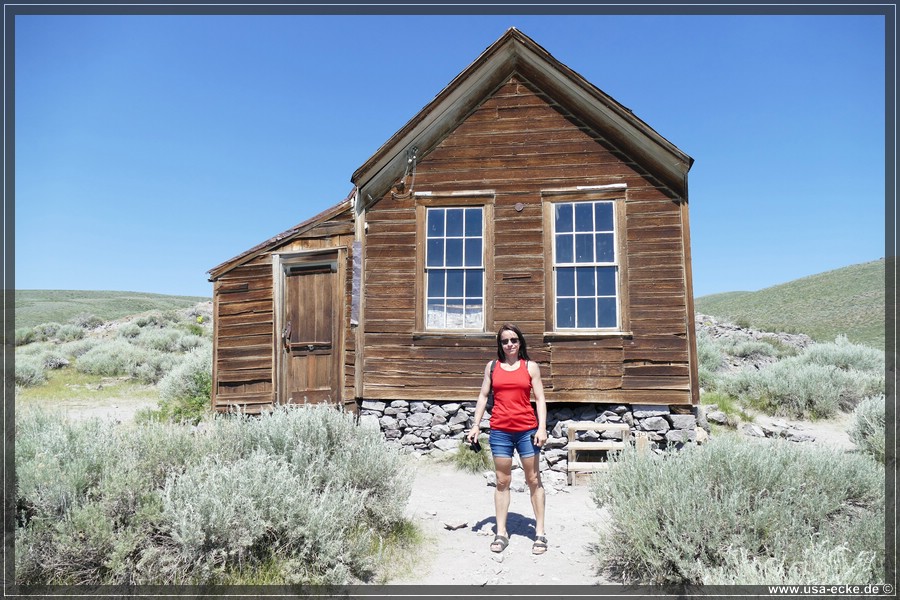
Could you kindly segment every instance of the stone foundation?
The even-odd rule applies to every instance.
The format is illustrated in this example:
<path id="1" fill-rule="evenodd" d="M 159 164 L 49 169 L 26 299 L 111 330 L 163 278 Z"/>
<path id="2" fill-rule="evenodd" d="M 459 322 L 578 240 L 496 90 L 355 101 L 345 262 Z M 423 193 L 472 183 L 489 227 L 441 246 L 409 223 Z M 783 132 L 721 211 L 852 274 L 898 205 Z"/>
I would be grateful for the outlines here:
<path id="1" fill-rule="evenodd" d="M 670 447 L 679 447 L 697 439 L 697 426 L 708 428 L 701 412 L 699 422 L 697 407 L 579 403 L 548 403 L 548 440 L 541 455 L 541 470 L 565 474 L 567 470 L 568 450 L 567 426 L 569 422 L 582 421 L 628 423 L 633 439 L 638 432 L 647 435 L 650 449 L 659 453 Z M 395 442 L 410 452 L 425 454 L 436 450 L 445 452 L 455 450 L 473 423 L 476 402 L 440 402 L 395 400 L 391 401 L 363 401 L 359 408 L 360 424 L 379 428 L 387 440 Z M 621 439 L 621 432 L 589 432 L 578 432 L 576 440 Z M 480 424 L 482 432 L 486 434 L 489 429 L 489 420 L 485 416 Z"/>

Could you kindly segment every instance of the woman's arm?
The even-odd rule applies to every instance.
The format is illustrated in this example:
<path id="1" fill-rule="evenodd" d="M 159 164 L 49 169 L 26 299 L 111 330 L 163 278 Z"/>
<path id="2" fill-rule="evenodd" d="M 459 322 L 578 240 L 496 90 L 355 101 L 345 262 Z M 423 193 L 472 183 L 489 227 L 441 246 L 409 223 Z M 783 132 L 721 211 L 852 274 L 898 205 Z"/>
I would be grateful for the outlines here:
<path id="1" fill-rule="evenodd" d="M 531 375 L 532 387 L 536 403 L 538 422 L 538 428 L 534 438 L 535 445 L 542 447 L 547 440 L 548 436 L 546 427 L 547 421 L 547 411 L 539 364 L 533 361 L 529 361 L 528 366 L 529 374 Z"/>
<path id="2" fill-rule="evenodd" d="M 491 361 L 489 361 L 485 367 L 484 373 L 484 377 L 477 401 L 475 410 L 474 423 L 465 438 L 471 443 L 478 439 L 480 432 L 480 424 L 486 409 L 487 397 L 491 390 Z"/>

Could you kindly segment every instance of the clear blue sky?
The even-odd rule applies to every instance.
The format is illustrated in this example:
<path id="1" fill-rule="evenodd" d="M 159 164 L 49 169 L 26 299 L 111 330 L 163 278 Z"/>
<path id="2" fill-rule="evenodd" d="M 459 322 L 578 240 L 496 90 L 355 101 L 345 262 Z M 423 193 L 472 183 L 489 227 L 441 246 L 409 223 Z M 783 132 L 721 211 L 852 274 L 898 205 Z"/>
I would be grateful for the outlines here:
<path id="1" fill-rule="evenodd" d="M 113 290 L 211 296 L 206 271 L 342 200 L 352 190 L 350 175 L 510 26 L 516 26 L 557 58 L 628 108 L 696 161 L 688 177 L 695 295 L 760 288 L 885 256 L 885 36 L 882 16 L 510 16 L 17 16 L 15 20 L 15 288 Z"/>

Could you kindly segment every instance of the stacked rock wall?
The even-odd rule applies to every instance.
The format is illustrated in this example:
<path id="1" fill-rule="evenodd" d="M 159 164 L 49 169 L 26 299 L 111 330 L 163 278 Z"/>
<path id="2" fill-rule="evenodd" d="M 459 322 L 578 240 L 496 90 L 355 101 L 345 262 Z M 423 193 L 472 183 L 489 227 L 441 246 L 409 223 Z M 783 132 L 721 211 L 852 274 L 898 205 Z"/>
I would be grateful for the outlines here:
<path id="1" fill-rule="evenodd" d="M 613 404 L 548 404 L 548 439 L 541 457 L 541 470 L 566 473 L 568 453 L 568 423 L 581 421 L 627 423 L 634 438 L 637 433 L 645 434 L 649 440 L 651 449 L 661 451 L 670 446 L 677 447 L 697 439 L 696 426 L 708 427 L 701 415 L 699 422 L 695 407 L 648 406 Z M 428 453 L 434 450 L 447 451 L 455 449 L 473 424 L 476 402 L 452 402 L 406 401 L 362 401 L 359 412 L 361 422 L 380 429 L 387 440 L 392 441 L 411 452 Z M 602 432 L 584 431 L 578 433 L 576 439 L 580 441 L 592 441 L 600 439 L 621 439 L 621 432 Z M 480 424 L 482 432 L 487 433 L 490 419 L 486 415 Z"/>

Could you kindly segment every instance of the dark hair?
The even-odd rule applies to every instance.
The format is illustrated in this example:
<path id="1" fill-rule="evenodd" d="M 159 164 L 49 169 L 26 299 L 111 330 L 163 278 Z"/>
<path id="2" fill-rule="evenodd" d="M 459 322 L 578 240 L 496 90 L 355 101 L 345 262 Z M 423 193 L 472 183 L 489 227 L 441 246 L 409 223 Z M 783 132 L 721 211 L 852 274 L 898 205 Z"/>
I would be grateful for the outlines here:
<path id="1" fill-rule="evenodd" d="M 515 333 L 519 341 L 518 358 L 526 361 L 530 360 L 527 353 L 527 345 L 524 336 L 517 326 L 511 323 L 507 323 L 502 325 L 497 334 L 497 353 L 498 357 L 501 362 L 505 360 L 505 355 L 501 341 L 501 336 L 503 331 L 511 331 Z"/>

